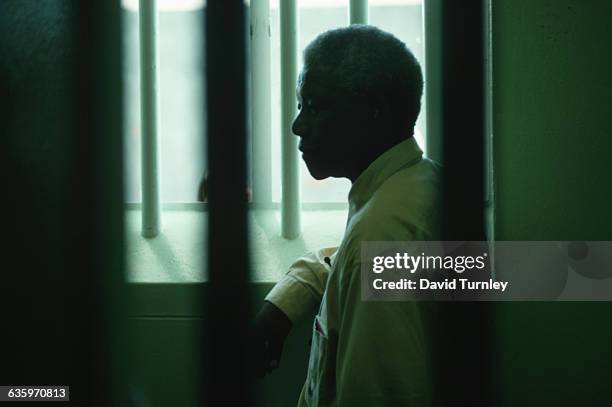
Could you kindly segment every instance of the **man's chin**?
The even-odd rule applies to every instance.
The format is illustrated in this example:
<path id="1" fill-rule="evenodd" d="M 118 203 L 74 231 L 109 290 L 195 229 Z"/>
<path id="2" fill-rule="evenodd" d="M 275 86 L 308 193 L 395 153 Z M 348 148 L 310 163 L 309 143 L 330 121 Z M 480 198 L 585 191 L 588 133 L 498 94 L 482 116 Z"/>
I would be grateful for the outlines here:
<path id="1" fill-rule="evenodd" d="M 329 173 L 325 171 L 321 171 L 320 169 L 313 168 L 309 166 L 307 166 L 309 172 L 312 177 L 317 180 L 322 180 L 326 179 L 330 177 Z"/>
<path id="2" fill-rule="evenodd" d="M 326 171 L 320 168 L 317 168 L 317 166 L 312 164 L 313 163 L 309 164 L 307 160 L 304 160 L 306 164 L 306 166 L 310 174 L 314 179 L 319 180 L 323 180 L 328 178 L 331 176 L 328 171 Z"/>
<path id="3" fill-rule="evenodd" d="M 326 179 L 330 177 L 330 175 L 326 174 L 314 173 L 316 172 L 310 171 L 311 176 L 315 179 L 318 180 L 322 180 Z"/>

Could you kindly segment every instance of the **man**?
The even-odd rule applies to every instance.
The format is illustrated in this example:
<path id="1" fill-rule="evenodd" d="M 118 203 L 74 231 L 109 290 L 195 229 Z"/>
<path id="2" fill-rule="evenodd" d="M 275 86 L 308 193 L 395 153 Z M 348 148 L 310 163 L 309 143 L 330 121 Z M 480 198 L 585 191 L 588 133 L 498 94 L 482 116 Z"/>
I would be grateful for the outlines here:
<path id="1" fill-rule="evenodd" d="M 292 265 L 289 271 L 268 295 L 255 326 L 269 353 L 268 370 L 277 366 L 284 339 L 292 326 L 311 309 L 319 307 L 314 321 L 307 379 L 299 399 L 299 406 L 428 406 L 431 399 L 431 382 L 427 351 L 427 341 L 418 302 L 362 302 L 360 286 L 360 253 L 362 241 L 438 240 L 440 167 L 425 157 L 413 138 L 415 122 L 420 110 L 423 82 L 420 66 L 410 51 L 397 38 L 372 26 L 353 25 L 320 34 L 304 51 L 304 68 L 299 77 L 297 91 L 299 114 L 293 124 L 293 132 L 300 138 L 299 149 L 313 178 L 346 177 L 352 181 L 349 197 L 349 213 L 344 237 L 339 247 L 308 254 Z"/>

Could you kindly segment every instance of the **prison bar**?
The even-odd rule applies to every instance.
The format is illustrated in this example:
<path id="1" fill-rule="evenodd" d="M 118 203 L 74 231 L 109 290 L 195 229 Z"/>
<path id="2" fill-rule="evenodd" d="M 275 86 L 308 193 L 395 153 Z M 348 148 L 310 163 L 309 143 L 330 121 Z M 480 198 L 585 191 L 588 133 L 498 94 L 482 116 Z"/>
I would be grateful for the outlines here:
<path id="1" fill-rule="evenodd" d="M 74 92 L 70 111 L 74 112 L 67 164 L 69 170 L 64 197 L 78 192 L 78 199 L 70 199 L 66 209 L 66 221 L 62 226 L 65 238 L 60 269 L 56 270 L 46 267 L 44 271 L 62 284 L 51 289 L 54 297 L 60 299 L 67 316 L 61 331 L 65 345 L 56 347 L 53 351 L 67 358 L 60 364 L 69 368 L 69 376 L 63 381 L 70 384 L 70 401 L 75 405 L 104 406 L 125 404 L 128 389 L 126 372 L 128 350 L 126 342 L 127 323 L 125 293 L 122 179 L 123 175 L 122 152 L 121 23 L 121 11 L 119 2 L 87 2 L 73 1 L 76 23 L 76 49 L 74 72 Z M 49 301 L 44 307 L 54 309 Z"/>
<path id="2" fill-rule="evenodd" d="M 208 124 L 209 201 L 208 228 L 208 283 L 205 287 L 204 349 L 202 362 L 204 381 L 201 405 L 215 406 L 220 405 L 249 406 L 253 401 L 247 366 L 247 334 L 249 299 L 248 283 L 249 279 L 248 266 L 246 180 L 246 24 L 243 0 L 208 0 L 205 14 L 206 38 L 206 69 Z"/>
<path id="3" fill-rule="evenodd" d="M 140 62 L 141 119 L 141 166 L 142 220 L 142 236 L 146 238 L 153 238 L 159 234 L 161 226 L 160 211 L 160 175 L 158 109 L 158 50 L 157 43 L 158 25 L 157 0 L 141 0 L 139 4 Z"/>
<path id="4" fill-rule="evenodd" d="M 251 73 L 251 107 L 253 158 L 252 162 L 253 168 L 253 203 L 268 203 L 272 201 L 272 193 L 270 180 L 272 175 L 270 155 L 271 133 L 271 79 L 270 50 L 270 15 L 269 0 L 251 0 L 250 9 Z"/>
<path id="5" fill-rule="evenodd" d="M 281 141 L 282 175 L 281 218 L 282 237 L 289 239 L 297 238 L 301 231 L 300 206 L 300 186 L 299 161 L 297 145 L 298 141 L 296 136 L 292 133 L 291 126 L 297 112 L 296 90 L 297 76 L 297 37 L 298 33 L 297 20 L 297 7 L 296 0 L 284 0 L 279 2 L 280 14 L 281 76 Z"/>
<path id="6" fill-rule="evenodd" d="M 485 4 L 488 0 L 440 0 L 440 41 L 436 43 L 428 42 L 427 47 L 440 46 L 444 56 L 440 60 L 440 96 L 441 150 L 443 158 L 443 209 L 442 236 L 444 241 L 485 241 L 484 212 L 484 166 L 485 117 L 485 61 L 484 40 Z M 492 303 L 479 302 L 437 303 L 437 314 L 434 350 L 434 388 L 444 389 L 435 393 L 434 405 L 493 405 L 494 385 L 490 372 L 496 356 L 492 350 Z"/>
<path id="7" fill-rule="evenodd" d="M 441 46 L 444 51 L 444 57 L 441 61 L 441 82 L 442 88 L 441 109 L 445 187 L 444 193 L 446 197 L 444 209 L 444 226 L 447 240 L 482 240 L 484 231 L 484 212 L 485 104 L 485 93 L 484 10 L 484 0 L 471 0 L 460 7 L 450 0 L 444 0 L 442 12 L 442 37 Z"/>
<path id="8" fill-rule="evenodd" d="M 349 7 L 349 18 L 350 24 L 368 24 L 369 19 L 368 6 L 368 0 L 350 0 Z"/>

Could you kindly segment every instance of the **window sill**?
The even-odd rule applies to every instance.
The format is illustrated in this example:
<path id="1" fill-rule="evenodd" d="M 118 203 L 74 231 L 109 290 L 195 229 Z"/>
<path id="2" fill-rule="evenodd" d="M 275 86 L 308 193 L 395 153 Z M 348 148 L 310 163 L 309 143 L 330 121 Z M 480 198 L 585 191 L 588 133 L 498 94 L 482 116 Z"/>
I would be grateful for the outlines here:
<path id="1" fill-rule="evenodd" d="M 135 205 L 128 206 L 125 215 L 127 251 L 127 283 L 205 283 L 207 275 L 205 257 L 208 245 L 206 236 L 207 214 L 203 205 L 176 204 L 164 207 L 162 218 L 162 233 L 156 238 L 146 239 L 141 236 L 141 212 L 139 207 Z M 248 213 L 249 239 L 251 258 L 251 281 L 257 283 L 273 283 L 279 280 L 293 261 L 304 253 L 324 247 L 339 245 L 344 231 L 347 213 L 346 207 L 332 205 L 327 208 L 322 204 L 302 210 L 302 222 L 303 228 L 301 236 L 291 241 L 280 237 L 280 211 L 276 209 L 251 208 Z"/>

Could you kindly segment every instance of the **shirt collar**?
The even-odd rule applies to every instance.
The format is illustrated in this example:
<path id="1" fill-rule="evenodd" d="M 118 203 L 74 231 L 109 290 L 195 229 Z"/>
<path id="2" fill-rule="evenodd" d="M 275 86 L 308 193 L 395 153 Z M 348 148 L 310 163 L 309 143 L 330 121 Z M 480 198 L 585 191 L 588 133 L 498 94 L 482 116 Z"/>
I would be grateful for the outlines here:
<path id="1" fill-rule="evenodd" d="M 378 188 L 392 175 L 404 167 L 409 167 L 421 161 L 423 153 L 414 139 L 414 137 L 410 137 L 388 149 L 371 163 L 359 176 L 353 184 L 348 195 L 349 205 L 349 218 L 367 202 Z"/>

